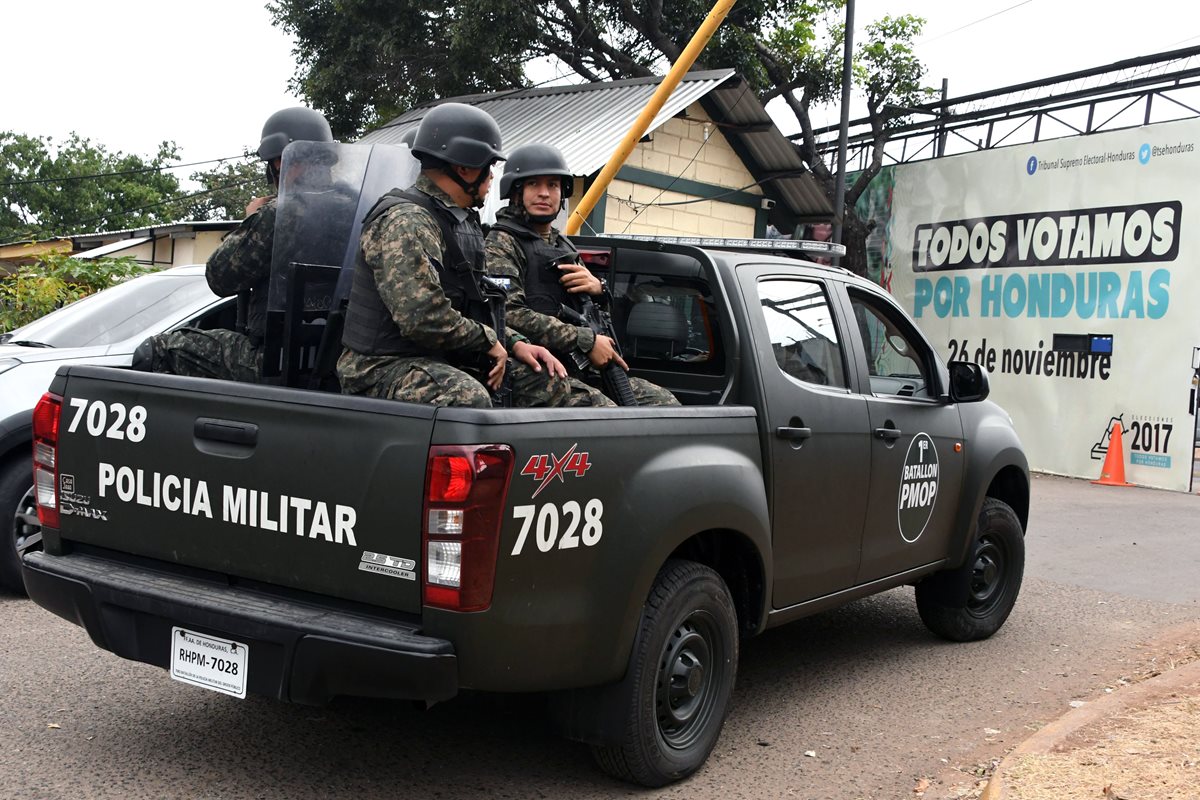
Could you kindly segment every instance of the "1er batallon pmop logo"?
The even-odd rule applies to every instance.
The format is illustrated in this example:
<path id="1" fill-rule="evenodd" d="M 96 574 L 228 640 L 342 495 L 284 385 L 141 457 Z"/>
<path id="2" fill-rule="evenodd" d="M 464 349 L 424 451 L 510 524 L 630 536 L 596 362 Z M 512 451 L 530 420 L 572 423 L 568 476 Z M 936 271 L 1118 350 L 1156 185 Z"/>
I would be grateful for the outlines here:
<path id="1" fill-rule="evenodd" d="M 911 441 L 905 459 L 898 499 L 898 522 L 901 535 L 906 542 L 913 543 L 922 535 L 931 517 L 937 498 L 940 477 L 938 455 L 933 441 L 929 435 L 923 432 L 915 435 Z"/>

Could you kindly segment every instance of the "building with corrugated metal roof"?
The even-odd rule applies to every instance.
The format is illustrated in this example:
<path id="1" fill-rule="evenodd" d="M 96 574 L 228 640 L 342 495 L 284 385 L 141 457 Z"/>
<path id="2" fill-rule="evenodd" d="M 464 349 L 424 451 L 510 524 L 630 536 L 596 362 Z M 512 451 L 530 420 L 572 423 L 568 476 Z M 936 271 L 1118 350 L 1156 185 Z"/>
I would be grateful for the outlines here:
<path id="1" fill-rule="evenodd" d="M 768 223 L 783 231 L 792 231 L 798 223 L 827 221 L 833 213 L 831 200 L 805 167 L 793 143 L 783 136 L 747 83 L 731 69 L 690 72 L 680 82 L 586 221 L 583 233 L 634 233 L 739 237 L 764 236 Z M 507 152 L 524 144 L 545 143 L 559 147 L 576 179 L 572 207 L 578 203 L 655 91 L 661 79 L 650 78 L 526 89 L 449 98 L 420 106 L 361 137 L 360 143 L 399 143 L 405 132 L 417 126 L 429 109 L 442 102 L 466 102 L 485 110 L 497 120 Z M 500 202 L 497 196 L 487 206 L 493 210 Z M 498 192 L 498 181 L 493 181 L 492 192 Z"/>
<path id="2" fill-rule="evenodd" d="M 57 254 L 86 259 L 104 257 L 131 257 L 138 263 L 160 268 L 203 263 L 219 245 L 224 236 L 238 226 L 239 221 L 183 221 L 123 230 L 88 233 L 36 241 L 26 241 L 0 244 L 0 273 L 12 271 L 45 255 Z"/>

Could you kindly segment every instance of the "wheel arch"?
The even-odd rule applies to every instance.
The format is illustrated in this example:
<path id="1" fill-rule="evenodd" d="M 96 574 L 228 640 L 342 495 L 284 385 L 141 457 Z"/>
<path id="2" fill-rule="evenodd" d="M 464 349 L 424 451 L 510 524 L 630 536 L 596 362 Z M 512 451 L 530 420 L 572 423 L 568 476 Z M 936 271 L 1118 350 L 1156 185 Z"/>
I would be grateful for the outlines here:
<path id="1" fill-rule="evenodd" d="M 12 415 L 0 421 L 0 467 L 5 467 L 13 460 L 24 456 L 32 458 L 32 409 L 27 411 Z"/>
<path id="2" fill-rule="evenodd" d="M 695 534 L 677 546 L 668 558 L 693 561 L 709 567 L 721 576 L 729 590 L 738 616 L 739 630 L 743 636 L 756 634 L 761 631 L 766 620 L 767 586 L 767 573 L 763 555 L 749 537 L 735 530 L 723 529 L 710 529 Z"/>
<path id="3" fill-rule="evenodd" d="M 986 499 L 990 497 L 1009 504 L 1020 521 L 1023 532 L 1027 529 L 1030 500 L 1030 480 L 1028 466 L 1023 451 L 1015 446 L 998 452 L 991 461 L 968 469 L 964 477 L 964 491 L 955 520 L 953 532 L 948 544 L 946 569 L 962 566 L 974 537 L 980 512 Z"/>
<path id="4" fill-rule="evenodd" d="M 1028 474 L 1015 465 L 1010 464 L 1000 469 L 993 478 L 986 491 L 985 496 L 997 499 L 1005 503 L 1014 511 L 1021 523 L 1022 530 L 1027 530 L 1030 501 L 1030 486 Z"/>

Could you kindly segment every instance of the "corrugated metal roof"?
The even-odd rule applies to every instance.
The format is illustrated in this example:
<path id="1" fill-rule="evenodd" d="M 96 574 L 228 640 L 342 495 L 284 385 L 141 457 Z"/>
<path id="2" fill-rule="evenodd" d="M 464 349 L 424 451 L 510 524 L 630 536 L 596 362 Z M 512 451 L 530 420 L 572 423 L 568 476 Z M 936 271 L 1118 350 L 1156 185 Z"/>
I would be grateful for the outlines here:
<path id="1" fill-rule="evenodd" d="M 617 81 L 532 89 L 457 97 L 421 106 L 362 136 L 360 143 L 398 143 L 406 131 L 417 126 L 427 111 L 441 102 L 465 102 L 491 113 L 501 129 L 505 151 L 527 144 L 541 142 L 555 144 L 563 153 L 574 175 L 589 175 L 599 170 L 608 160 L 661 81 L 659 77 Z M 806 170 L 793 144 L 782 135 L 746 83 L 730 69 L 688 72 L 648 128 L 652 132 L 696 101 L 703 101 L 727 138 L 737 138 L 753 163 L 745 164 L 756 178 L 774 177 L 765 187 L 768 194 L 780 197 L 792 212 L 804 216 L 829 216 L 833 206 Z M 753 130 L 739 131 L 738 126 L 750 126 Z M 785 173 L 784 177 L 774 178 L 775 173 Z"/>
<path id="2" fill-rule="evenodd" d="M 444 102 L 466 102 L 485 110 L 495 118 L 502 132 L 504 148 L 507 152 L 524 144 L 550 142 L 562 151 L 572 172 L 578 175 L 590 175 L 605 164 L 658 86 L 660 79 L 653 78 L 526 90 L 452 98 Z M 734 74 L 732 69 L 687 74 L 676 88 L 650 126 L 650 133 Z M 434 103 L 413 110 L 361 138 L 360 143 L 398 143 L 403 132 L 417 125 Z"/>
<path id="3" fill-rule="evenodd" d="M 748 90 L 748 85 L 740 77 L 716 88 L 703 99 L 710 108 L 710 115 L 719 121 L 721 129 L 727 139 L 735 139 L 735 149 L 739 144 L 752 161 L 747 166 L 758 180 L 782 174 L 763 186 L 772 195 L 777 193 L 793 212 L 803 217 L 827 217 L 833 214 L 832 203 L 824 190 L 807 169 L 794 143 L 783 136 L 755 94 Z"/>

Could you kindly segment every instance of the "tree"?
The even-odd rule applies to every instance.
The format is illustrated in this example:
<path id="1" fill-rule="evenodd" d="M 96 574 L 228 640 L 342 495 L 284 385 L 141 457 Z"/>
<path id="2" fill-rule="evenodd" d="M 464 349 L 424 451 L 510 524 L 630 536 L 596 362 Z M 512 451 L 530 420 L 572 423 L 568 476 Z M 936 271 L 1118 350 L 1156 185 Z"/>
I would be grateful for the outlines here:
<path id="1" fill-rule="evenodd" d="M 164 141 L 150 159 L 109 150 L 74 133 L 64 142 L 55 143 L 51 137 L 34 137 L 12 132 L 0 132 L 0 242 L 45 238 L 95 230 L 130 228 L 163 222 L 175 218 L 172 203 L 179 196 L 179 181 L 165 169 L 179 157 L 174 143 Z"/>
<path id="2" fill-rule="evenodd" d="M 269 6 L 276 25 L 294 34 L 300 66 L 291 87 L 336 120 L 340 135 L 349 138 L 419 102 L 438 97 L 527 86 L 523 66 L 533 59 L 547 58 L 590 81 L 659 76 L 678 57 L 712 6 L 710 0 L 487 0 L 466 0 L 451 10 L 419 0 L 277 0 Z M 832 201 L 838 177 L 817 153 L 810 110 L 840 99 L 844 0 L 741 0 L 730 12 L 696 67 L 734 67 L 765 102 L 779 97 L 795 117 L 800 134 L 796 149 Z M 853 211 L 855 203 L 882 165 L 883 147 L 892 129 L 903 121 L 898 107 L 911 106 L 934 95 L 920 83 L 924 70 L 911 47 L 924 22 L 919 17 L 885 17 L 867 26 L 865 39 L 855 47 L 854 82 L 866 95 L 873 136 L 873 159 L 847 190 L 843 240 L 849 249 L 842 265 L 864 274 L 866 226 Z M 441 65 L 445 71 L 422 76 L 415 73 Z"/>
<path id="3" fill-rule="evenodd" d="M 298 70 L 288 86 L 327 116 L 336 138 L 352 139 L 366 129 L 396 116 L 412 106 L 432 99 L 524 85 L 529 42 L 535 37 L 533 3 L 485 0 L 460 0 L 454 4 L 417 0 L 274 0 L 267 4 L 275 25 L 295 36 Z"/>
<path id="4" fill-rule="evenodd" d="M 0 276 L 0 333 L 15 329 L 71 302 L 130 278 L 151 271 L 151 266 L 138 264 L 130 257 L 112 258 L 78 259 L 60 254 L 47 254 L 30 264 L 24 265 L 14 272 Z"/>
<path id="5" fill-rule="evenodd" d="M 243 218 L 246 206 L 256 196 L 268 194 L 273 191 L 267 182 L 263 162 L 255 160 L 223 165 L 211 170 L 192 173 L 189 179 L 201 187 L 180 204 L 177 219 L 200 220 L 239 220 Z"/>

